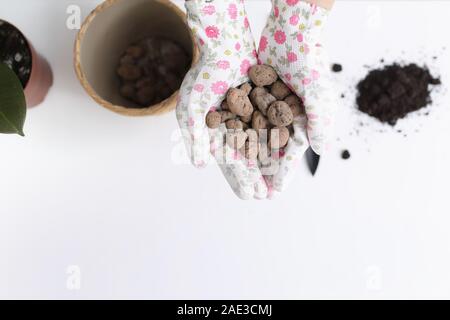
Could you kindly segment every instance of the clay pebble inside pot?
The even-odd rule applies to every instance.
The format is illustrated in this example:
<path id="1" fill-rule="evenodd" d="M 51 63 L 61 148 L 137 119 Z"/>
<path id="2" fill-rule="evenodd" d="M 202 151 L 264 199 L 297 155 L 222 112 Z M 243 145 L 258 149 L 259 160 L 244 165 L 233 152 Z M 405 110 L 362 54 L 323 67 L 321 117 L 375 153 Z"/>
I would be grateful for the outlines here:
<path id="1" fill-rule="evenodd" d="M 13 70 L 19 79 L 24 89 L 28 107 L 33 107 L 41 103 L 45 98 L 53 82 L 53 77 L 51 69 L 46 60 L 36 53 L 33 47 L 22 33 L 14 26 L 8 22 L 0 19 L 0 63 L 3 63 Z"/>
<path id="2" fill-rule="evenodd" d="M 117 71 L 121 83 L 120 92 L 122 96 L 135 104 L 136 108 L 144 108 L 158 104 L 168 98 L 179 89 L 184 77 L 189 69 L 190 63 L 189 57 L 181 46 L 172 40 L 155 37 L 144 39 L 138 43 L 130 45 L 124 53 L 120 60 Z M 130 107 L 135 105 L 129 104 Z"/>
<path id="3" fill-rule="evenodd" d="M 183 79 L 189 68 L 197 59 L 197 53 L 191 32 L 186 22 L 186 16 L 181 10 L 169 1 L 159 0 L 108 0 L 96 8 L 86 20 L 83 25 L 77 38 L 75 48 L 75 69 L 81 83 L 90 96 L 102 106 L 119 114 L 131 116 L 158 115 L 175 109 L 179 88 Z M 161 42 L 179 47 L 182 52 L 183 58 L 176 63 L 176 70 L 168 70 L 167 66 L 175 64 L 172 58 L 164 59 Z M 152 50 L 157 53 L 157 58 L 150 62 L 148 61 L 152 54 Z M 167 69 L 148 72 L 145 69 L 156 69 Z"/>

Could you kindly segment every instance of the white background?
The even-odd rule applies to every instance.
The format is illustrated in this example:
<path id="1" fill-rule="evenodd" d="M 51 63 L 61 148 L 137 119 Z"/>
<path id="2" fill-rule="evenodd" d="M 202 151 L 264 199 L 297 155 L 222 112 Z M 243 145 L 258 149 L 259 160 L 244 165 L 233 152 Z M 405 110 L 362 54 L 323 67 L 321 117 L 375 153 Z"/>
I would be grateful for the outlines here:
<path id="1" fill-rule="evenodd" d="M 328 25 L 326 38 L 332 60 L 344 64 L 344 73 L 335 76 L 338 87 L 346 95 L 339 112 L 336 145 L 322 161 L 317 177 L 312 178 L 304 164 L 288 190 L 272 201 L 240 201 L 233 195 L 215 164 L 200 172 L 187 164 L 175 164 L 171 153 L 179 143 L 170 140 L 177 126 L 174 114 L 139 119 L 122 117 L 98 106 L 85 94 L 75 77 L 72 66 L 72 49 L 76 31 L 65 28 L 68 4 L 79 4 L 84 18 L 99 1 L 81 0 L 28 0 L 12 1 L 0 0 L 1 17 L 19 26 L 43 55 L 50 61 L 55 73 L 55 83 L 45 103 L 29 112 L 25 129 L 27 138 L 0 135 L 0 298 L 192 298 L 450 298 L 450 206 L 449 202 L 450 158 L 448 96 L 445 90 L 437 94 L 429 117 L 414 115 L 398 124 L 407 137 L 354 111 L 354 85 L 366 73 L 365 64 L 376 66 L 379 59 L 426 62 L 449 84 L 449 55 L 444 46 L 450 48 L 449 21 L 450 2 L 421 1 L 338 1 Z M 259 36 L 270 8 L 270 1 L 248 1 L 248 9 L 255 36 Z M 339 159 L 343 148 L 351 150 L 352 160 Z M 70 285 L 81 270 L 81 288 Z M 360 120 L 367 124 L 356 135 Z"/>

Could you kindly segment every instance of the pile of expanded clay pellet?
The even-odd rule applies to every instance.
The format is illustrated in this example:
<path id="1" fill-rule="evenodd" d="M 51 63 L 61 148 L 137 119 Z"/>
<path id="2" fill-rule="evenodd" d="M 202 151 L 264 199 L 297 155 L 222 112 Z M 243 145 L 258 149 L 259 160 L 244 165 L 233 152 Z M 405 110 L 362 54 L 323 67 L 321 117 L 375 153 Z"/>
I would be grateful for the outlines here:
<path id="1" fill-rule="evenodd" d="M 245 83 L 238 88 L 231 88 L 228 92 L 226 98 L 221 105 L 221 110 L 211 111 L 206 115 L 206 124 L 211 129 L 217 129 L 223 123 L 228 130 L 226 140 L 229 146 L 241 152 L 248 159 L 254 160 L 258 158 L 258 154 L 262 151 L 282 149 L 286 146 L 290 137 L 293 133 L 292 125 L 294 118 L 304 113 L 304 106 L 301 100 L 290 90 L 286 84 L 279 79 L 277 73 L 272 67 L 265 65 L 255 65 L 248 71 L 251 82 Z M 260 139 L 262 134 L 266 134 L 266 139 Z"/>
<path id="2" fill-rule="evenodd" d="M 158 103 L 170 97 L 180 86 L 185 75 L 189 68 L 189 57 L 180 45 L 168 39 L 158 38 L 147 38 L 135 44 L 130 45 L 122 56 L 117 69 L 117 73 L 121 81 L 120 93 L 123 97 L 133 102 L 141 107 L 148 107 Z"/>

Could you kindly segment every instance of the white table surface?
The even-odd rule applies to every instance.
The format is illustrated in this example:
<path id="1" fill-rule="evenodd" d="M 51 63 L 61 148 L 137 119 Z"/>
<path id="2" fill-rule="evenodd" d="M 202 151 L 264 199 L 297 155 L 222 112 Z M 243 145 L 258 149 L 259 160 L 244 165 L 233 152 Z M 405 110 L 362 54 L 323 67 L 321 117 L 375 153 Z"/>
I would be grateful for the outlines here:
<path id="1" fill-rule="evenodd" d="M 332 59 L 343 64 L 344 72 L 336 76 L 337 85 L 347 96 L 338 114 L 337 144 L 322 161 L 318 175 L 313 179 L 303 164 L 290 189 L 272 201 L 241 202 L 232 193 L 215 164 L 202 171 L 173 161 L 172 152 L 181 143 L 171 139 L 177 126 L 174 114 L 151 118 L 126 118 L 99 107 L 84 93 L 73 72 L 72 51 L 76 30 L 66 29 L 66 10 L 69 4 L 79 5 L 84 18 L 99 1 L 81 0 L 0 0 L 1 17 L 18 25 L 51 64 L 55 75 L 55 83 L 45 103 L 29 112 L 25 128 L 26 138 L 0 135 L 0 298 L 57 298 L 61 299 L 96 298 L 179 298 L 202 299 L 213 298 L 450 298 L 450 211 L 448 182 L 450 178 L 450 129 L 449 98 L 444 89 L 438 95 L 429 117 L 412 116 L 398 125 L 408 133 L 407 137 L 356 113 L 353 104 L 355 82 L 366 73 L 363 64 L 376 65 L 379 59 L 427 62 L 449 83 L 450 69 L 448 33 L 450 2 L 426 1 L 338 1 L 325 34 Z M 247 4 L 254 33 L 259 36 L 270 7 L 270 1 L 250 0 Z M 353 155 L 350 161 L 340 160 L 340 151 L 347 147 Z M 360 121 L 370 124 L 356 133 Z"/>

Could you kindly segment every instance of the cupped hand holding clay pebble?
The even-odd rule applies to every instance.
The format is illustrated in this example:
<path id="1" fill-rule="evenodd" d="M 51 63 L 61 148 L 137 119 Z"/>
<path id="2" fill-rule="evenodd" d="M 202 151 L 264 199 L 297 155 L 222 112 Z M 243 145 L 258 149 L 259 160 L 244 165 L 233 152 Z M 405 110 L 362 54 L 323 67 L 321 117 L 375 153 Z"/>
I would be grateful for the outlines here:
<path id="1" fill-rule="evenodd" d="M 259 167 L 251 164 L 242 157 L 239 152 L 234 152 L 226 143 L 222 148 L 221 143 L 229 130 L 227 126 L 231 128 L 240 128 L 244 134 L 251 121 L 254 108 L 248 98 L 248 94 L 253 88 L 249 83 L 248 71 L 249 67 L 257 63 L 257 52 L 245 8 L 245 1 L 239 0 L 193 0 L 185 2 L 188 23 L 196 40 L 202 58 L 191 69 L 187 74 L 180 89 L 180 93 L 176 111 L 177 119 L 186 143 L 188 156 L 195 167 L 204 167 L 211 159 L 212 155 L 236 195 L 242 199 L 266 199 L 268 194 L 268 187 Z M 218 128 L 209 131 L 205 125 L 206 115 L 210 110 L 217 110 L 221 115 L 221 122 Z M 239 90 L 230 94 L 231 105 L 225 100 L 230 87 Z M 242 142 L 241 134 L 233 137 L 238 147 Z M 224 161 L 223 157 L 224 153 L 233 155 Z M 245 150 L 248 138 L 239 149 Z M 217 114 L 214 119 L 218 119 Z"/>
<path id="2" fill-rule="evenodd" d="M 199 48 L 204 59 L 189 72 L 181 88 L 180 102 L 177 108 L 177 116 L 180 126 L 189 134 L 184 134 L 194 166 L 205 162 L 204 150 L 211 145 L 204 143 L 206 136 L 211 137 L 215 134 L 228 136 L 231 142 L 225 143 L 227 151 L 229 144 L 238 149 L 230 164 L 219 164 L 228 182 L 239 197 L 247 199 L 259 196 L 266 198 L 269 189 L 281 192 L 288 176 L 292 177 L 293 169 L 305 150 L 311 145 L 319 153 L 325 144 L 324 139 L 327 135 L 324 125 L 329 118 L 323 111 L 329 109 L 322 98 L 329 98 L 325 90 L 310 90 L 305 95 L 306 89 L 323 88 L 323 80 L 327 77 L 320 66 L 328 66 L 322 58 L 320 35 L 325 22 L 329 6 L 322 8 L 324 3 L 334 0 L 306 1 L 273 0 L 273 9 L 260 42 L 259 55 L 255 52 L 254 44 L 244 6 L 244 0 L 228 0 L 220 1 L 198 0 L 185 2 L 189 25 L 200 44 Z M 280 169 L 269 178 L 262 175 L 263 167 L 270 164 L 270 151 L 279 161 Z M 248 165 L 239 159 L 239 153 L 256 161 L 257 165 Z M 212 123 L 210 135 L 205 134 L 205 119 Z M 219 112 L 221 123 L 217 124 L 219 118 L 217 114 L 206 116 L 207 110 Z M 317 98 L 321 103 L 310 102 L 309 98 Z M 264 65 L 255 65 L 257 60 L 261 61 Z M 308 123 L 308 118 L 315 119 Z M 267 142 L 267 131 L 270 136 Z M 303 107 L 308 102 L 308 108 Z M 305 57 L 310 53 L 310 58 Z"/>
<path id="3" fill-rule="evenodd" d="M 228 145 L 238 151 L 249 160 L 257 160 L 259 151 L 276 150 L 286 147 L 292 132 L 287 128 L 293 124 L 294 118 L 304 115 L 304 108 L 301 101 L 278 77 L 272 67 L 264 65 L 252 66 L 249 72 L 251 82 L 244 83 L 239 88 L 230 88 L 221 106 L 222 110 L 209 112 L 206 117 L 207 126 L 211 129 L 216 129 L 223 123 L 228 131 L 227 136 Z"/>
<path id="4" fill-rule="evenodd" d="M 331 7 L 334 0 L 310 0 L 298 1 L 272 0 L 273 5 L 271 13 L 262 34 L 258 56 L 260 61 L 273 67 L 277 71 L 284 82 L 295 94 L 301 98 L 307 111 L 307 123 L 306 128 L 308 143 L 315 153 L 320 154 L 324 152 L 331 142 L 331 138 L 333 131 L 333 120 L 338 101 L 338 97 L 335 91 L 331 75 L 331 68 L 322 39 L 323 31 L 329 16 Z M 280 99 L 285 93 L 281 85 L 274 88 L 273 95 L 279 95 L 277 99 L 284 100 L 286 96 Z"/>
<path id="5" fill-rule="evenodd" d="M 291 136 L 279 163 L 280 168 L 271 181 L 274 191 L 282 192 L 292 180 L 298 168 L 297 164 L 303 157 L 307 149 L 311 148 L 316 154 L 321 155 L 327 150 L 332 142 L 334 116 L 337 109 L 339 99 L 334 87 L 330 64 L 328 59 L 322 37 L 334 0 L 306 0 L 300 1 L 272 0 L 272 10 L 261 36 L 258 58 L 261 63 L 272 66 L 278 73 L 284 84 L 279 83 L 271 90 L 271 94 L 276 96 L 278 100 L 283 100 L 289 107 L 294 118 L 293 123 L 289 127 L 291 131 Z M 271 109 L 268 115 L 271 121 L 277 124 L 289 122 L 290 118 L 278 113 L 282 110 Z M 287 90 L 285 84 L 293 93 L 286 96 Z M 281 109 L 286 110 L 285 106 Z"/>

